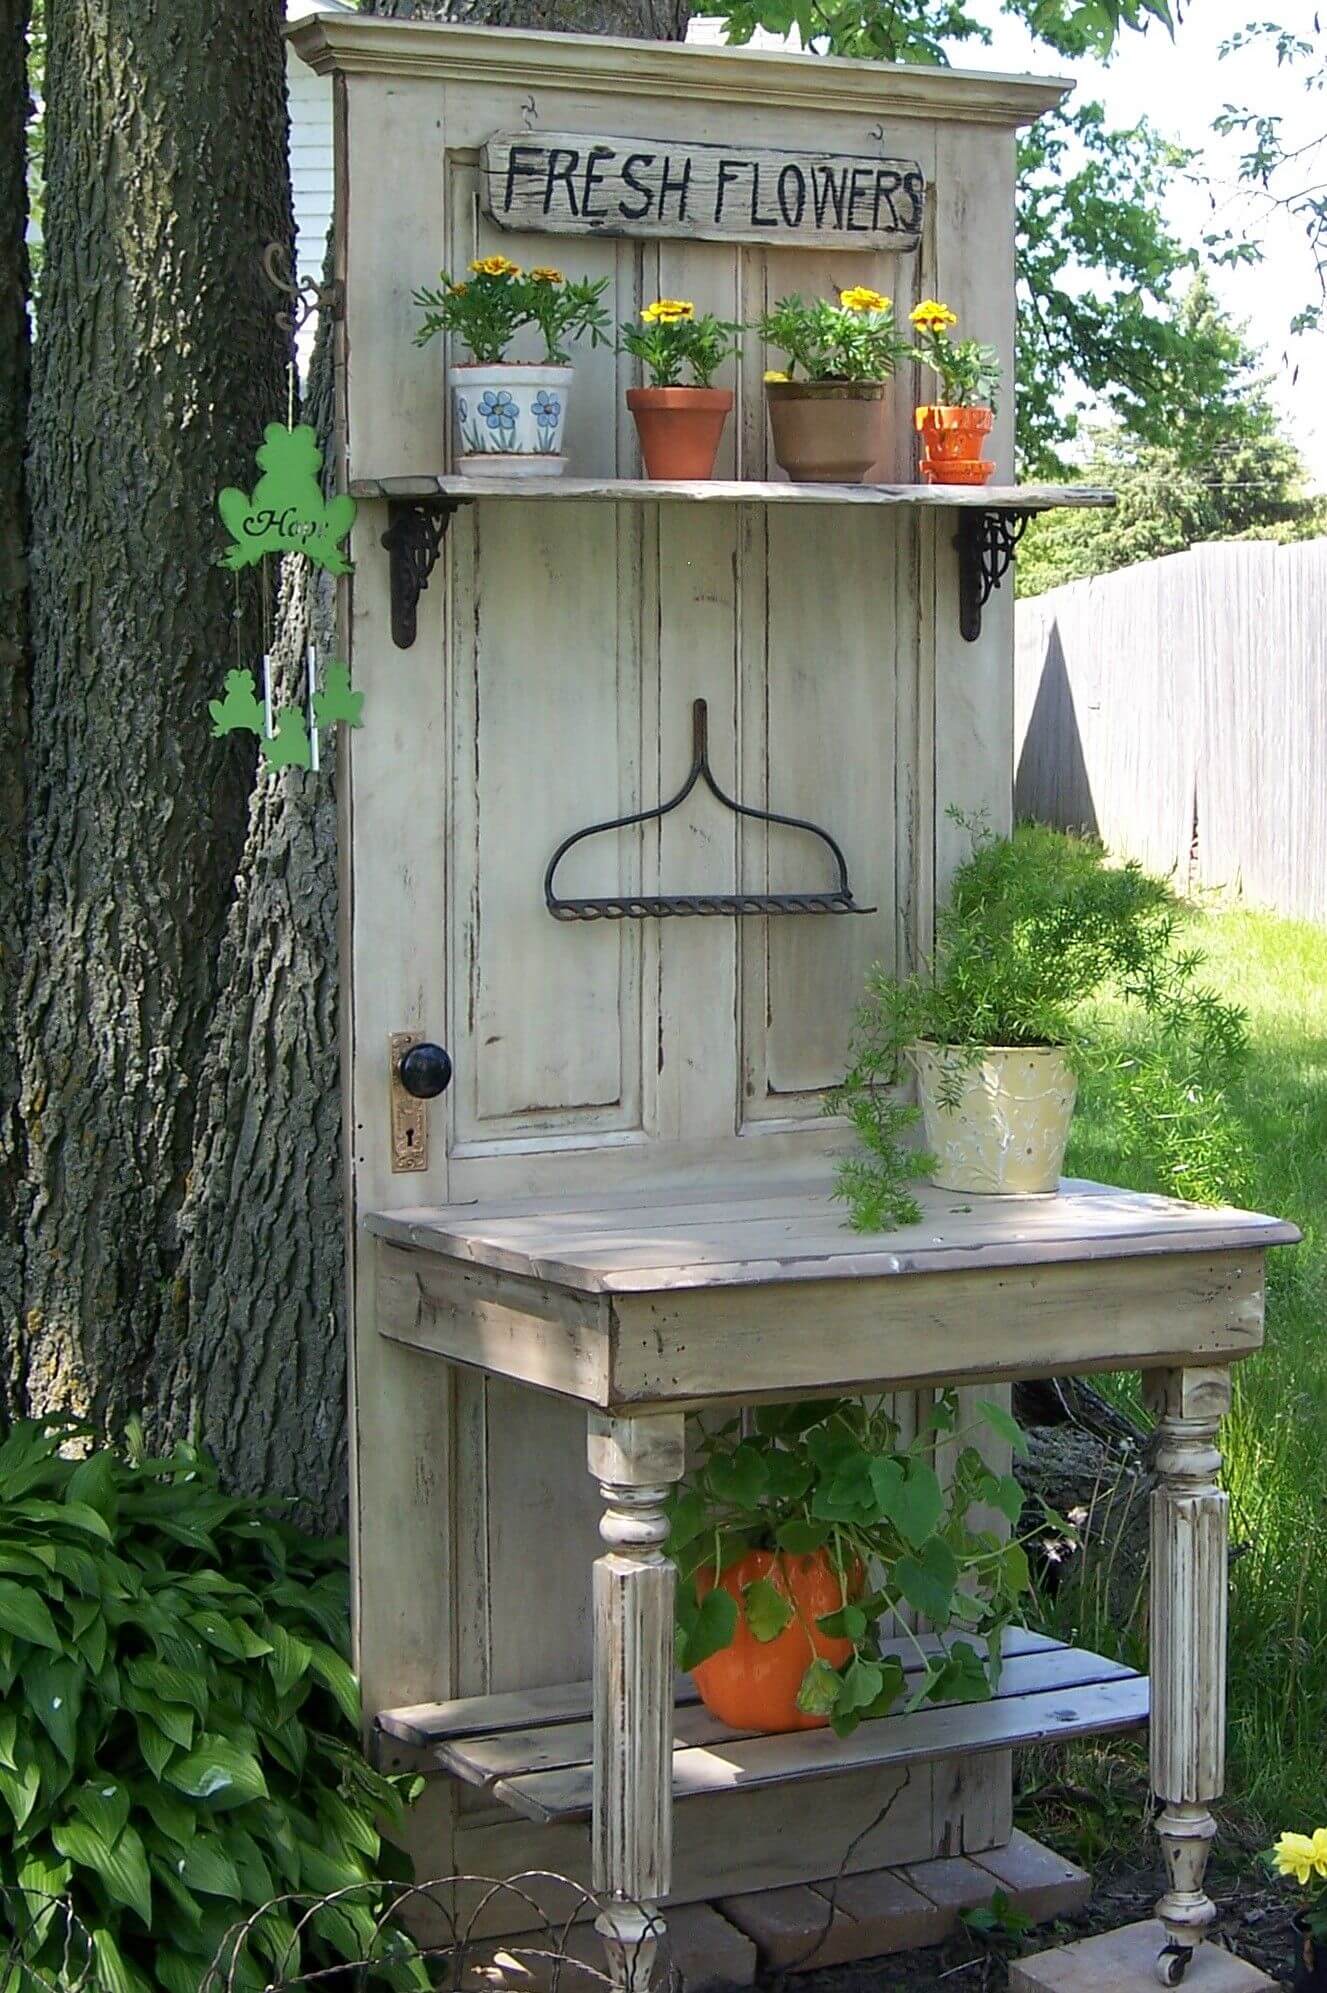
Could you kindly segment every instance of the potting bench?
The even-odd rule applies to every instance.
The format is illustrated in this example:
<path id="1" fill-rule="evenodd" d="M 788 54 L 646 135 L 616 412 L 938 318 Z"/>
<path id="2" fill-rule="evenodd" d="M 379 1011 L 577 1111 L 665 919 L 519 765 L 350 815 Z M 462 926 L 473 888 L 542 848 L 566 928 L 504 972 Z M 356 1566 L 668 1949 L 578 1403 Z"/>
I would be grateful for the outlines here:
<path id="1" fill-rule="evenodd" d="M 615 320 L 666 294 L 748 322 L 776 296 L 868 282 L 909 306 L 936 294 L 1012 368 L 1015 133 L 1065 92 L 1038 79 L 322 15 L 293 29 L 296 49 L 335 81 L 340 479 L 359 501 L 341 629 L 365 711 L 342 772 L 344 1087 L 351 1244 L 354 1582 L 358 1655 L 370 1725 L 433 1773 L 412 1827 L 420 1873 L 593 1872 L 625 1973 L 653 1907 L 985 1850 L 1010 1841 L 1014 1744 L 1143 1721 L 1148 1685 L 1121 1666 L 1022 1634 L 995 1701 L 785 1739 L 722 1734 L 674 1682 L 662 1503 L 681 1471 L 687 1412 L 787 1395 L 888 1389 L 904 1425 L 938 1385 L 1005 1400 L 1010 1378 L 1135 1365 L 1147 1371 L 1164 1424 L 1156 1521 L 1153 1761 L 1172 1885 L 1162 1905 L 1172 1939 L 1187 1943 L 1211 1912 L 1201 1884 L 1221 1761 L 1225 1514 L 1213 1441 L 1232 1365 L 1262 1338 L 1262 1256 L 1290 1227 L 1079 1184 L 1055 1199 L 981 1203 L 930 1193 L 920 1227 L 859 1239 L 827 1196 L 842 1131 L 823 1116 L 867 968 L 925 958 L 937 899 L 968 842 L 949 805 L 1007 826 L 1012 804 L 1012 551 L 1032 512 L 1110 494 L 1013 483 L 1009 394 L 992 437 L 999 483 L 978 491 L 915 484 L 912 380 L 901 380 L 877 484 L 789 486 L 768 458 L 759 342 L 748 338 L 715 482 L 667 487 L 640 480 L 620 357 L 578 351 L 566 478 L 512 485 L 451 475 L 440 353 L 413 347 L 415 287 L 492 250 L 606 279 Z M 644 185 L 745 186 L 749 206 L 643 227 L 622 202 L 604 219 L 600 168 L 628 157 Z M 547 169 L 545 212 L 513 214 L 494 159 Z M 910 189 L 893 223 L 875 193 Z M 798 184 L 824 195 L 808 222 Z"/>

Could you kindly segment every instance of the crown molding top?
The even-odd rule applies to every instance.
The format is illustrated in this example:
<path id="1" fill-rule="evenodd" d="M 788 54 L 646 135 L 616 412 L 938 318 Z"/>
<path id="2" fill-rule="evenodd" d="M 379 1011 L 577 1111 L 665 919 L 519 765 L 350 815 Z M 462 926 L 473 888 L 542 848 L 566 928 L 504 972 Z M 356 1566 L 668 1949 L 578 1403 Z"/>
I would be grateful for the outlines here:
<path id="1" fill-rule="evenodd" d="M 558 34 L 323 13 L 287 26 L 286 34 L 298 53 L 317 73 L 393 75 L 470 82 L 518 82 L 522 88 L 565 87 L 620 96 L 672 97 L 877 116 L 885 114 L 1017 128 L 1056 107 L 1074 86 L 1066 80 L 685 43 L 662 43 L 576 34 Z"/>

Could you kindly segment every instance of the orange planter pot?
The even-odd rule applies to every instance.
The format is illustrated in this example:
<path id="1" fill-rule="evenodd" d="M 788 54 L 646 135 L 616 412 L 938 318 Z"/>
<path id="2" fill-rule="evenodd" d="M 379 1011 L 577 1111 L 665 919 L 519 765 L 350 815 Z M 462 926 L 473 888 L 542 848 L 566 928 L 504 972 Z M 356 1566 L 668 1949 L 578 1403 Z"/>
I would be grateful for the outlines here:
<path id="1" fill-rule="evenodd" d="M 940 405 L 917 407 L 915 414 L 916 425 L 922 440 L 921 475 L 926 482 L 978 485 L 986 484 L 994 474 L 995 464 L 983 457 L 983 444 L 993 425 L 993 412 L 989 408 Z"/>
<path id="2" fill-rule="evenodd" d="M 647 477 L 660 480 L 694 480 L 711 478 L 726 419 L 734 403 L 731 390 L 685 387 L 628 389 L 626 399 L 636 423 Z"/>
<path id="3" fill-rule="evenodd" d="M 721 1573 L 718 1583 L 740 1602 L 743 1588 L 758 1578 L 765 1578 L 795 1606 L 795 1616 L 773 1641 L 756 1641 L 742 1613 L 733 1642 L 692 1671 L 704 1707 L 726 1724 L 740 1730 L 776 1733 L 827 1726 L 827 1717 L 806 1715 L 797 1708 L 797 1696 L 806 1670 L 814 1659 L 822 1658 L 839 1668 L 853 1652 L 851 1640 L 830 1638 L 816 1627 L 817 1617 L 839 1610 L 845 1602 L 844 1586 L 823 1550 L 799 1556 L 756 1548 Z M 701 1597 L 714 1586 L 712 1570 L 696 1574 L 696 1588 Z M 849 1599 L 861 1591 L 861 1575 L 846 1588 Z"/>

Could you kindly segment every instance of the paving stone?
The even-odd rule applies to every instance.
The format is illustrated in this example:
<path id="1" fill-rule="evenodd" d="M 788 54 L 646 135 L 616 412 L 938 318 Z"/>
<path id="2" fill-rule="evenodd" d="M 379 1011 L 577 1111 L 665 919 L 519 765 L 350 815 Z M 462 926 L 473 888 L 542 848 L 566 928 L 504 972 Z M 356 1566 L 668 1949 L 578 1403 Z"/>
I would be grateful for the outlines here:
<path id="1" fill-rule="evenodd" d="M 590 1924 L 578 1924 L 567 1934 L 564 1946 L 547 1930 L 497 1940 L 475 1960 L 466 1978 L 466 1993 L 546 1993 L 556 1979 L 560 1993 L 602 1993 L 608 1964 L 602 1942 Z M 704 1903 L 670 1907 L 666 1912 L 670 1960 L 682 1977 L 687 1993 L 705 1993 L 706 1989 L 751 1986 L 758 1964 L 756 1946 L 715 1909 Z M 560 1949 L 564 1963 L 556 1964 Z"/>
<path id="2" fill-rule="evenodd" d="M 949 1936 L 957 1929 L 962 1911 L 987 1906 L 999 1886 L 988 1869 L 977 1866 L 975 1859 L 964 1857 L 948 1857 L 910 1866 L 898 1872 L 907 1883 L 935 1905 L 942 1920 L 941 1938 Z"/>
<path id="3" fill-rule="evenodd" d="M 969 1859 L 994 1877 L 995 1887 L 1017 1902 L 1018 1909 L 1035 1925 L 1073 1914 L 1085 1905 L 1092 1894 L 1092 1879 L 1086 1872 L 1017 1829 L 1007 1847 L 985 1851 Z"/>
<path id="4" fill-rule="evenodd" d="M 784 1970 L 814 1970 L 872 1955 L 860 1949 L 861 1932 L 851 1917 L 837 1907 L 832 1912 L 829 1901 L 808 1884 L 797 1884 L 718 1899 L 715 1908 L 753 1943 L 763 1967 Z"/>
<path id="5" fill-rule="evenodd" d="M 1156 1993 L 1155 1963 L 1164 1943 L 1163 1929 L 1157 1920 L 1150 1920 L 1021 1959 L 1010 1967 L 1010 1993 Z M 1277 1983 L 1253 1966 L 1211 1943 L 1198 1946 L 1182 1983 L 1184 1993 L 1275 1993 Z"/>
<path id="6" fill-rule="evenodd" d="M 718 1910 L 704 1903 L 670 1907 L 666 1912 L 671 1958 L 683 1977 L 687 1993 L 703 1993 L 706 1988 L 725 1986 L 750 1986 L 755 1980 L 758 1963 L 755 1943 Z"/>
<path id="7" fill-rule="evenodd" d="M 840 1910 L 853 1921 L 862 1949 L 853 1954 L 858 1958 L 880 1956 L 941 1943 L 944 1923 L 934 1904 L 912 1887 L 898 1871 L 882 1870 L 842 1878 L 835 1889 L 830 1883 L 816 1885 L 817 1891 L 832 1899 Z"/>

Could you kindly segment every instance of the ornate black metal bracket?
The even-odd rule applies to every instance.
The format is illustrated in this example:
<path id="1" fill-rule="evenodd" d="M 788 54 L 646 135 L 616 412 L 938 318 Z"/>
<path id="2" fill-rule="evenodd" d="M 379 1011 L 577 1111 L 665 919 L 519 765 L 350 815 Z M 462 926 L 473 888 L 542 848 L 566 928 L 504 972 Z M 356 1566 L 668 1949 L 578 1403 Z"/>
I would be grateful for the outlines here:
<path id="1" fill-rule="evenodd" d="M 288 245 L 274 240 L 265 246 L 261 259 L 263 271 L 273 288 L 292 301 L 289 306 L 275 314 L 276 324 L 295 336 L 315 314 L 333 320 L 341 318 L 344 304 L 344 287 L 338 280 L 322 286 L 312 277 L 298 278 Z"/>
<path id="2" fill-rule="evenodd" d="M 983 607 L 1012 565 L 1016 548 L 1031 514 L 1013 509 L 981 509 L 960 512 L 956 541 L 959 559 L 960 631 L 965 640 L 972 643 L 980 637 Z"/>
<path id="3" fill-rule="evenodd" d="M 441 498 L 434 500 L 388 500 L 388 529 L 381 537 L 381 544 L 389 553 L 390 604 L 392 639 L 398 648 L 409 649 L 415 642 L 417 605 L 435 567 L 450 521 L 460 502 Z"/>
<path id="4" fill-rule="evenodd" d="M 693 702 L 693 761 L 686 780 L 671 800 L 654 808 L 590 825 L 566 838 L 553 854 L 545 874 L 544 893 L 547 910 L 558 920 L 635 919 L 655 917 L 714 915 L 727 916 L 782 914 L 868 914 L 877 909 L 857 906 L 852 895 L 845 856 L 834 837 L 810 821 L 742 805 L 720 788 L 709 765 L 707 707 L 704 699 Z M 563 900 L 554 892 L 554 876 L 561 859 L 575 846 L 595 836 L 662 819 L 678 809 L 701 780 L 720 803 L 737 816 L 808 833 L 822 842 L 831 854 L 838 879 L 835 889 L 821 893 L 684 894 Z"/>

